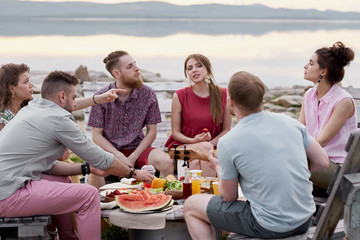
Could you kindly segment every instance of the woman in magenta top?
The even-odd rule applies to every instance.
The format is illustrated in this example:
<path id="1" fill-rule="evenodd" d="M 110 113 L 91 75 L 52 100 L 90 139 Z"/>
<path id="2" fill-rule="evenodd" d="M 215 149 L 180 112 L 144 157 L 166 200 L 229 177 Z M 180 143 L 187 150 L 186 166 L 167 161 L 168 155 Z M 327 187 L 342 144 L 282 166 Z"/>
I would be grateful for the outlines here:
<path id="1" fill-rule="evenodd" d="M 311 179 L 316 186 L 326 189 L 339 164 L 343 163 L 346 156 L 345 147 L 351 132 L 357 128 L 357 124 L 355 104 L 351 95 L 338 85 L 344 77 L 344 67 L 348 65 L 354 58 L 354 53 L 350 48 L 346 48 L 342 42 L 337 42 L 331 47 L 318 49 L 312 56 L 308 63 L 305 67 L 304 78 L 314 83 L 315 87 L 311 88 L 305 93 L 299 119 L 306 127 L 310 135 L 319 142 L 326 152 L 330 161 L 329 168 L 314 172 L 312 172 Z"/>
<path id="2" fill-rule="evenodd" d="M 230 130 L 231 126 L 231 116 L 227 104 L 227 91 L 214 83 L 212 69 L 209 59 L 205 56 L 200 54 L 192 54 L 185 59 L 184 70 L 185 76 L 190 79 L 190 86 L 183 89 L 177 90 L 173 97 L 172 104 L 171 124 L 172 130 L 172 134 L 165 145 L 167 147 L 172 147 L 173 144 L 181 145 L 186 144 L 188 148 L 207 153 L 217 146 L 218 139 Z M 208 167 L 208 162 L 195 160 L 190 163 L 190 169 L 203 169 L 203 176 L 214 176 L 215 172 Z"/>

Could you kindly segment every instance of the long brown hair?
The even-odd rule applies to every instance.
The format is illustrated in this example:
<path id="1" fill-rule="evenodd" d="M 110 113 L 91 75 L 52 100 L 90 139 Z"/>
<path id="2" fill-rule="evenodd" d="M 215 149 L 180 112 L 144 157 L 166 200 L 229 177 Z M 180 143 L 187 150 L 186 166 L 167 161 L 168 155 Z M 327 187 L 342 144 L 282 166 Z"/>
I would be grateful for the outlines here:
<path id="1" fill-rule="evenodd" d="M 13 85 L 13 86 L 17 86 L 19 82 L 19 75 L 23 73 L 31 71 L 30 70 L 30 68 L 25 64 L 18 64 L 10 63 L 8 64 L 2 65 L 0 69 L 0 111 L 2 111 L 11 104 L 12 100 L 12 94 L 10 90 L 10 86 Z M 25 100 L 21 105 L 22 106 L 27 105 L 27 104 L 29 100 Z"/>
<path id="2" fill-rule="evenodd" d="M 210 82 L 209 84 L 210 94 L 210 112 L 213 120 L 216 124 L 217 126 L 221 121 L 223 112 L 222 105 L 222 91 L 221 87 L 216 84 L 215 83 L 212 71 L 212 67 L 210 62 L 208 58 L 205 56 L 201 54 L 190 54 L 186 59 L 184 65 L 184 71 L 185 77 L 188 77 L 186 71 L 186 67 L 187 63 L 191 58 L 199 62 L 206 68 Z"/>

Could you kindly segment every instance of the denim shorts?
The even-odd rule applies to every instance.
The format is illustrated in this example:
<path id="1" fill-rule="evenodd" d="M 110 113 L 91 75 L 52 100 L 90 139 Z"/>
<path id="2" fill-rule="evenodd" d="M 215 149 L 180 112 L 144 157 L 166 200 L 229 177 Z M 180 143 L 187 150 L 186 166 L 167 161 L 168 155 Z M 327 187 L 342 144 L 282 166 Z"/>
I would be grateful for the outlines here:
<path id="1" fill-rule="evenodd" d="M 309 228 L 311 224 L 311 217 L 303 224 L 299 227 L 287 232 L 274 232 L 264 228 L 257 222 L 251 211 L 250 204 L 248 201 L 237 201 L 229 202 L 223 201 L 222 196 L 215 196 L 211 198 L 207 207 L 207 215 L 210 220 L 211 224 L 217 229 L 225 230 L 225 231 L 238 233 L 244 235 L 251 237 L 274 239 L 275 238 L 282 238 L 299 234 L 305 233 Z"/>

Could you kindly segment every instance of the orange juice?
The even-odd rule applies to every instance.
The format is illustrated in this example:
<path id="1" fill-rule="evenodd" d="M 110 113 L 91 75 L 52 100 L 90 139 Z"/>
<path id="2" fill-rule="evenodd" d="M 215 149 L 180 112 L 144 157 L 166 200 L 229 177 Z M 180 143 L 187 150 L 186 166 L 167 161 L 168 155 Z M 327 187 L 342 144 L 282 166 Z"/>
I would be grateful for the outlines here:
<path id="1" fill-rule="evenodd" d="M 220 195 L 218 189 L 218 182 L 214 182 L 212 183 L 213 185 L 213 190 L 215 195 Z"/>
<path id="2" fill-rule="evenodd" d="M 201 193 L 201 190 L 200 179 L 196 178 L 192 178 L 194 179 L 191 179 L 192 187 L 192 194 L 197 194 Z"/>

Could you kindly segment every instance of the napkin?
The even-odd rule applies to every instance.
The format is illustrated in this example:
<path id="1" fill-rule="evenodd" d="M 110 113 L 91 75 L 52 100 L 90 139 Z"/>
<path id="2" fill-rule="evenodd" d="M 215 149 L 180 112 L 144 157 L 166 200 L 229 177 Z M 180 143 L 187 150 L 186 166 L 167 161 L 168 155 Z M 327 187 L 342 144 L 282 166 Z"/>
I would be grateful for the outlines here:
<path id="1" fill-rule="evenodd" d="M 161 211 L 154 213 L 126 213 L 118 209 L 113 210 L 110 214 L 109 218 L 111 223 L 122 228 L 135 229 L 154 230 L 161 229 L 165 228 L 166 220 L 166 216 L 167 214 L 177 210 L 179 206 L 174 206 L 170 209 L 165 211 Z"/>
<path id="2" fill-rule="evenodd" d="M 101 204 L 101 209 L 111 209 L 115 207 L 116 205 L 116 201 L 112 201 L 110 202 L 103 202 L 99 203 Z"/>
<path id="3" fill-rule="evenodd" d="M 142 186 L 140 185 L 131 185 L 120 182 L 116 182 L 114 183 L 108 184 L 101 187 L 100 188 L 99 190 L 101 191 L 106 190 L 115 190 L 121 188 L 135 188 L 133 189 L 139 188 Z"/>

